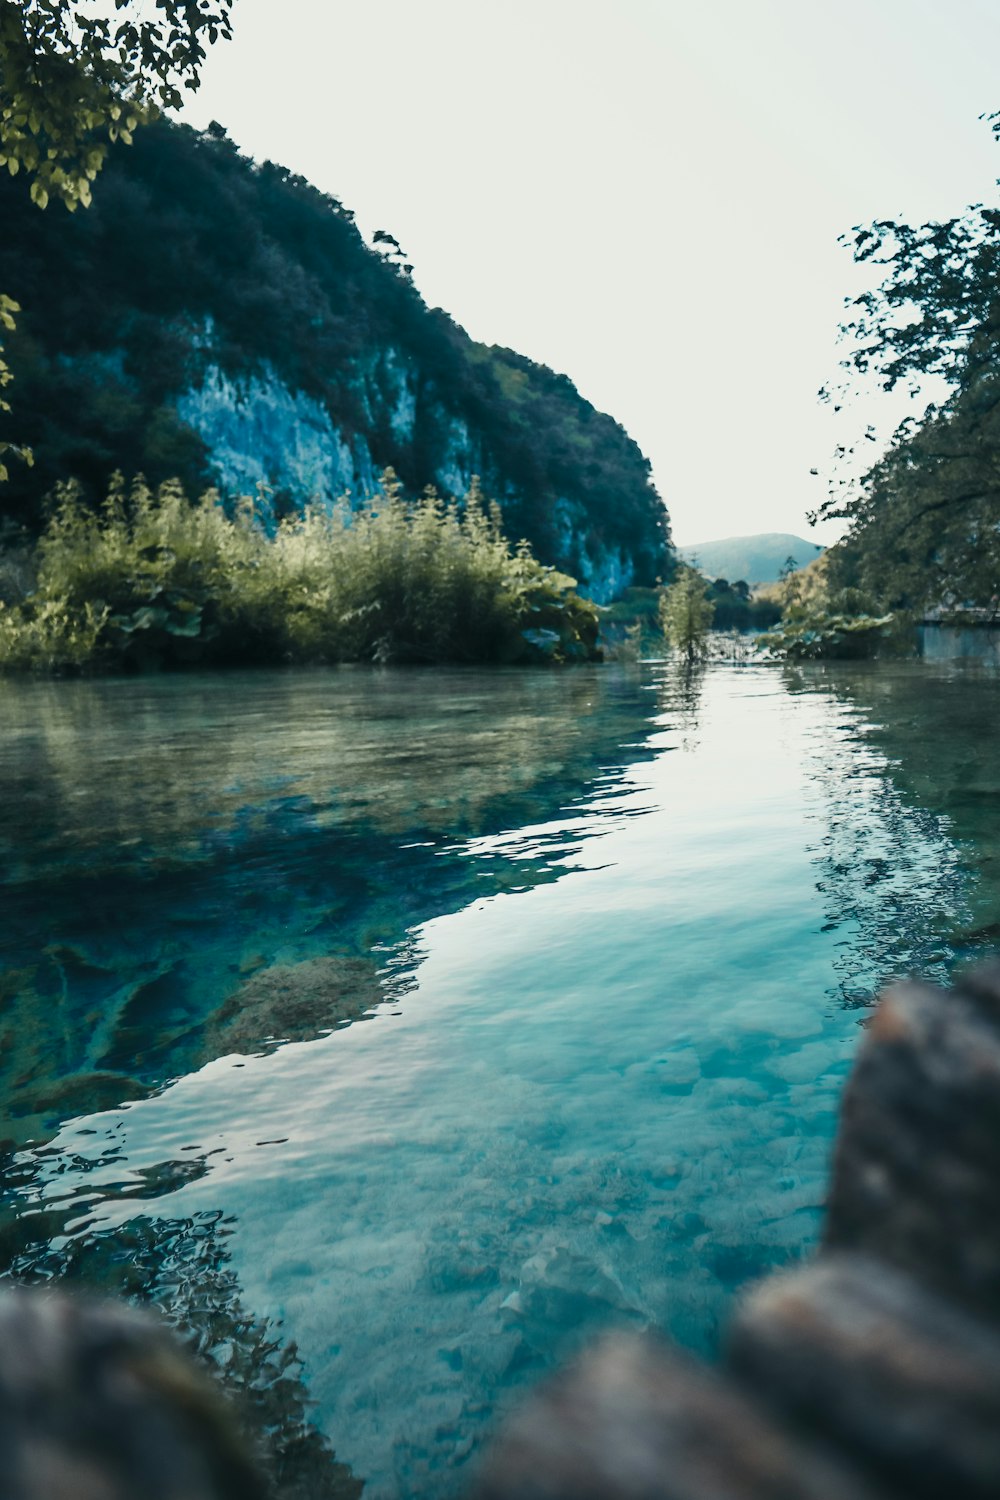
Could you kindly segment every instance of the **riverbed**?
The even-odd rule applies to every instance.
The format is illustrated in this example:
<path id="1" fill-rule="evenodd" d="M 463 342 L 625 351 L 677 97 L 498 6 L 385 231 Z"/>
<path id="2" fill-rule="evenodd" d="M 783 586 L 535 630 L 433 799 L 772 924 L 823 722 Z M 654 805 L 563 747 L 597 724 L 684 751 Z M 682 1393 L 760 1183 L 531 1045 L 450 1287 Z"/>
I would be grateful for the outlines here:
<path id="1" fill-rule="evenodd" d="M 734 1294 L 758 1275 L 807 1255 L 816 1242 L 840 1091 L 875 993 L 892 976 L 915 970 L 935 979 L 994 945 L 1000 926 L 999 674 L 978 664 L 908 663 L 826 666 L 716 665 L 692 676 L 664 662 L 555 672 L 446 670 L 269 672 L 72 683 L 0 683 L 0 982 L 6 1162 L 4 1269 L 27 1280 L 66 1275 L 165 1305 L 238 1384 L 247 1325 L 279 1349 L 295 1344 L 304 1411 L 372 1498 L 458 1492 L 477 1451 L 514 1400 L 604 1327 L 655 1328 L 710 1356 Z"/>

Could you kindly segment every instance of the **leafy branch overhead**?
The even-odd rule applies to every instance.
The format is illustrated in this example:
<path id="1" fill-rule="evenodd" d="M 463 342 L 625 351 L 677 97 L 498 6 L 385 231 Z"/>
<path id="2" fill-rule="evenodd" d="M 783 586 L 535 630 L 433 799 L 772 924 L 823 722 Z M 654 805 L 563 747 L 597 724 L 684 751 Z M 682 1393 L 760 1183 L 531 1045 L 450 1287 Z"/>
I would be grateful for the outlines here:
<path id="1" fill-rule="evenodd" d="M 5 460 L 9 454 L 20 458 L 30 466 L 34 460 L 30 448 L 0 439 L 0 484 L 8 479 L 8 470 Z M 0 330 L 13 331 L 16 325 L 15 314 L 20 311 L 19 304 L 8 296 L 0 293 Z M 11 407 L 2 393 L 13 378 L 12 373 L 3 357 L 0 343 L 0 415 L 8 413 Z"/>
<path id="2" fill-rule="evenodd" d="M 90 202 L 91 184 L 103 165 L 109 145 L 120 138 L 128 143 L 136 126 L 149 121 L 162 108 L 177 108 L 182 102 L 181 88 L 196 89 L 207 44 L 229 37 L 232 0 L 155 0 L 151 9 L 129 0 L 114 0 L 114 15 L 92 14 L 85 0 L 0 0 L 0 162 L 13 176 L 23 169 L 31 179 L 31 198 L 43 208 L 55 197 L 72 210 Z"/>
<path id="3" fill-rule="evenodd" d="M 32 201 L 43 210 L 54 197 L 72 211 L 91 202 L 91 184 L 103 166 L 110 145 L 119 140 L 129 144 L 134 128 L 153 119 L 161 108 L 177 107 L 183 99 L 179 88 L 196 89 L 207 43 L 229 37 L 232 0 L 154 0 L 153 13 L 133 0 L 114 0 L 114 15 L 92 14 L 87 0 L 0 0 L 0 170 L 5 166 L 12 177 L 24 171 Z M 5 458 L 15 455 L 31 465 L 32 451 L 24 444 L 0 438 L 0 484 L 9 478 Z M 17 302 L 0 294 L 0 330 L 13 331 Z M 13 379 L 0 339 L 0 393 Z M 10 406 L 0 394 L 0 417 L 9 414 Z"/>

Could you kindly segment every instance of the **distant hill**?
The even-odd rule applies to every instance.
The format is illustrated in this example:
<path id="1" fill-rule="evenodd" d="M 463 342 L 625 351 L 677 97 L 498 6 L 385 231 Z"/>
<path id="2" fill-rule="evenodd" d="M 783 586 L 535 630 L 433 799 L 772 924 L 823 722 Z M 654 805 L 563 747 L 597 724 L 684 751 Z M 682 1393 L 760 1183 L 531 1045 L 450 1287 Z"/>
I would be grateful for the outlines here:
<path id="1" fill-rule="evenodd" d="M 792 556 L 799 567 L 804 567 L 824 550 L 820 545 L 791 534 L 781 533 L 760 533 L 680 546 L 679 553 L 684 560 L 691 562 L 712 579 L 723 577 L 731 581 L 744 580 L 752 586 L 777 581 L 788 558 Z"/>

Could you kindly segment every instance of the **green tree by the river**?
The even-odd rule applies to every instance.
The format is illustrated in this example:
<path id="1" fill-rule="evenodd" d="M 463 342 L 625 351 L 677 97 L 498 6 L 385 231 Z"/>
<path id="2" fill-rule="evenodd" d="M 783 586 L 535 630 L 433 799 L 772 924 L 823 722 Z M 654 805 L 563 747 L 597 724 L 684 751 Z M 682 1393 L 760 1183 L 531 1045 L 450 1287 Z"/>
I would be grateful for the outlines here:
<path id="1" fill-rule="evenodd" d="M 884 390 L 907 389 L 915 400 L 923 397 L 927 380 L 945 381 L 946 397 L 901 422 L 886 452 L 859 481 L 840 479 L 817 514 L 823 519 L 844 518 L 850 523 L 847 537 L 831 552 L 830 585 L 861 589 L 874 608 L 918 613 L 928 608 L 996 610 L 1000 586 L 1000 209 L 978 205 L 948 220 L 915 225 L 887 219 L 851 232 L 855 261 L 884 268 L 882 283 L 856 299 L 844 331 L 853 342 L 846 366 L 850 380 L 875 378 Z"/>
<path id="2" fill-rule="evenodd" d="M 57 673 L 276 662 L 527 662 L 593 659 L 597 654 L 598 611 L 574 592 L 574 579 L 538 562 L 524 542 L 514 548 L 501 533 L 499 509 L 485 501 L 475 480 L 461 511 L 431 492 L 409 505 L 395 476 L 388 470 L 378 494 L 361 509 L 312 507 L 284 519 L 273 538 L 258 524 L 249 498 L 228 515 L 211 490 L 193 507 L 176 481 L 153 491 L 140 479 L 129 487 L 117 476 L 100 511 L 92 510 L 71 483 L 58 490 L 56 511 L 36 547 L 20 558 L 18 575 L 0 573 L 0 670 Z"/>
<path id="3" fill-rule="evenodd" d="M 716 608 L 707 595 L 707 581 L 699 571 L 690 565 L 682 564 L 678 569 L 674 581 L 663 591 L 660 604 L 660 619 L 664 634 L 670 645 L 682 655 L 687 663 L 693 663 L 706 653 L 708 634 Z"/>

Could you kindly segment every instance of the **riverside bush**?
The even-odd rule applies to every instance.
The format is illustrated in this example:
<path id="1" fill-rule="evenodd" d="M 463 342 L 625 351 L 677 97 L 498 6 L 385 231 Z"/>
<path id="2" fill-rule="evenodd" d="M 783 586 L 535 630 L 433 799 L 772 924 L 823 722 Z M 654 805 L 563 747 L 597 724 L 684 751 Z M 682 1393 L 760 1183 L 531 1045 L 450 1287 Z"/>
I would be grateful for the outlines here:
<path id="1" fill-rule="evenodd" d="M 385 472 L 380 492 L 353 513 L 345 500 L 331 509 L 315 506 L 282 521 L 273 537 L 258 524 L 253 500 L 244 499 L 228 514 L 212 490 L 191 506 L 177 481 L 152 490 L 139 478 L 129 487 L 117 476 L 100 511 L 90 510 L 73 483 L 59 487 L 54 513 L 36 548 L 34 592 L 20 602 L 0 604 L 0 670 L 62 672 L 264 662 L 521 662 L 594 658 L 596 654 L 597 610 L 574 593 L 575 580 L 537 562 L 526 543 L 514 547 L 502 536 L 497 506 L 486 504 L 476 481 L 461 509 L 429 491 L 415 503 L 406 502 L 392 471 Z"/>
<path id="2" fill-rule="evenodd" d="M 790 660 L 833 659 L 865 659 L 873 657 L 892 642 L 897 620 L 892 613 L 878 616 L 866 612 L 854 613 L 806 605 L 793 605 L 779 624 L 758 637 L 758 646 L 770 655 Z"/>
<path id="3" fill-rule="evenodd" d="M 836 551 L 834 547 L 764 591 L 766 597 L 781 609 L 781 620 L 758 638 L 758 647 L 769 656 L 787 660 L 840 659 L 868 659 L 885 651 L 898 652 L 904 649 L 907 622 L 904 617 L 879 611 L 875 600 L 856 588 L 835 588 L 831 582 L 831 567 Z"/>

